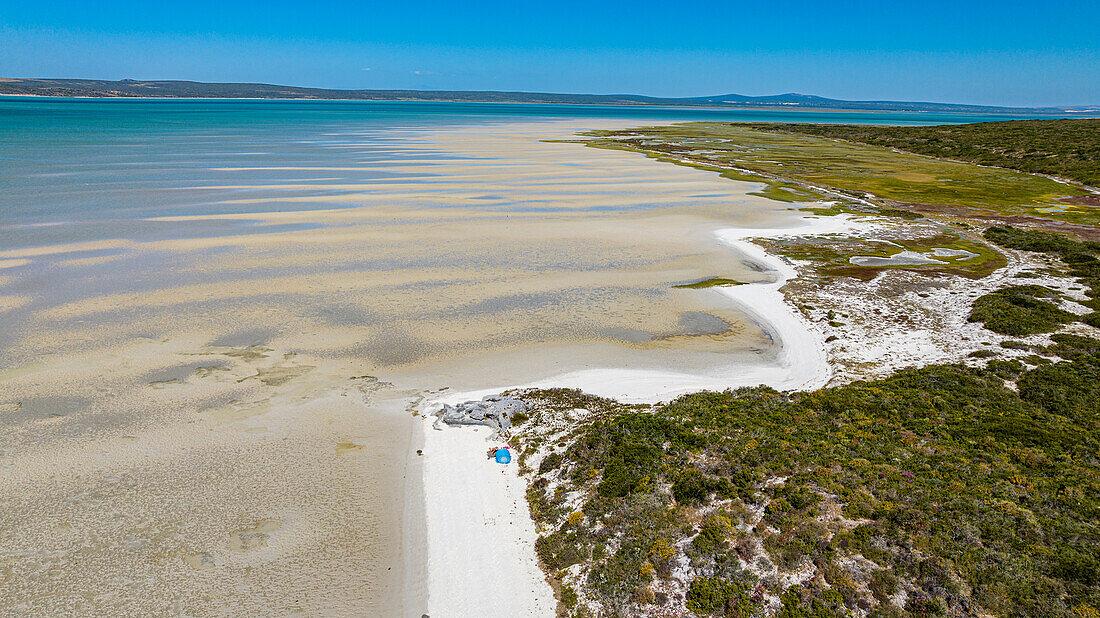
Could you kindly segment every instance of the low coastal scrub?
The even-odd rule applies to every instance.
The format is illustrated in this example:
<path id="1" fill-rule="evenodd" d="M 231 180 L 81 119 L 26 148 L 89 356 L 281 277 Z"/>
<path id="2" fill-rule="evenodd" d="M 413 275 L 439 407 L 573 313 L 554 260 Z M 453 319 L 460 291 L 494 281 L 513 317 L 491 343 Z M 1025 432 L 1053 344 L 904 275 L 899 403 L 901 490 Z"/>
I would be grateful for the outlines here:
<path id="1" fill-rule="evenodd" d="M 898 270 L 914 271 L 931 276 L 955 275 L 980 280 L 1008 263 L 1000 252 L 984 243 L 965 238 L 953 232 L 942 230 L 931 235 L 893 236 L 887 239 L 847 238 L 823 238 L 819 237 L 757 240 L 770 251 L 788 258 L 815 263 L 817 274 L 830 277 L 849 277 L 868 281 L 885 271 Z M 928 261 L 912 263 L 901 260 L 892 263 L 889 259 L 903 253 L 919 254 Z M 864 258 L 881 258 L 886 262 L 877 264 L 857 263 Z"/>
<path id="2" fill-rule="evenodd" d="M 1052 290 L 1038 285 L 1024 285 L 1022 286 L 1009 286 L 988 294 L 983 295 L 975 300 L 969 319 L 973 322 L 981 322 L 989 329 L 1000 334 L 1012 336 L 1025 336 L 1035 334 L 1052 332 L 1061 326 L 1074 320 L 1076 315 L 1061 309 L 1047 299 L 1056 298 L 1057 294 Z"/>
<path id="3" fill-rule="evenodd" d="M 975 301 L 969 319 L 976 322 L 981 322 L 992 331 L 1011 336 L 1023 336 L 1054 331 L 1067 323 L 1079 320 L 1092 326 L 1100 327 L 1096 312 L 1100 305 L 1100 242 L 1078 241 L 1056 234 L 1034 230 L 1023 230 L 1008 226 L 994 226 L 984 232 L 985 239 L 1006 248 L 1056 255 L 1061 261 L 1070 276 L 1077 278 L 1087 297 L 1083 304 L 1093 309 L 1093 313 L 1079 316 L 1057 307 L 1058 294 L 1047 288 L 1035 285 L 1008 286 L 980 297 Z"/>
<path id="4" fill-rule="evenodd" d="M 653 409 L 630 407 L 568 391 L 524 391 L 533 411 L 530 427 L 516 438 L 519 449 L 543 456 L 530 472 L 532 512 L 543 533 L 537 548 L 545 564 L 571 591 L 567 611 L 570 615 L 831 616 L 1083 616 L 1100 607 L 1100 433 L 1100 339 L 1058 334 L 1046 353 L 1063 359 L 1028 370 L 1022 363 L 991 361 L 986 368 L 943 365 L 903 371 L 889 378 L 806 393 L 783 394 L 764 387 L 688 395 Z M 1018 392 L 1005 387 L 1008 379 L 1018 382 Z"/>
<path id="5" fill-rule="evenodd" d="M 1100 310 L 1100 242 L 1092 241 L 1077 241 L 1058 234 L 1035 230 L 1023 230 L 1008 226 L 995 226 L 987 229 L 983 234 L 986 239 L 998 245 L 1012 249 L 1057 255 L 1065 265 L 1069 275 L 1075 277 L 1086 289 L 1085 293 L 1090 299 L 1083 303 L 1095 311 Z"/>
<path id="6" fill-rule="evenodd" d="M 763 130 L 803 135 L 825 137 L 897 149 L 920 154 L 1009 168 L 1027 172 L 1059 176 L 1100 187 L 1100 119 L 1054 119 L 979 123 L 958 125 L 922 126 L 850 125 L 826 124 L 756 123 L 739 125 Z"/>
<path id="7" fill-rule="evenodd" d="M 1100 161 L 1094 143 L 1100 133 L 1100 121 L 1080 121 L 1060 126 L 1048 136 L 1033 135 L 1026 154 L 999 150 L 994 140 L 980 145 L 979 141 L 993 136 L 975 133 L 969 137 L 974 148 L 995 157 L 991 164 L 1011 168 L 983 167 L 972 163 L 921 156 L 927 154 L 988 164 L 992 161 L 966 155 L 968 151 L 957 147 L 943 152 L 925 152 L 917 147 L 918 139 L 906 143 L 915 154 L 897 150 L 905 147 L 858 138 L 852 134 L 832 135 L 837 129 L 824 125 L 695 122 L 663 126 L 589 132 L 587 145 L 636 151 L 661 160 L 713 170 L 731 178 L 765 184 L 759 195 L 786 202 L 840 200 L 844 210 L 908 216 L 915 211 L 971 217 L 1022 215 L 1036 221 L 1053 220 L 1090 225 L 1100 222 L 1094 203 L 1096 196 L 1083 189 L 1024 172 L 1056 173 L 1093 183 L 1100 175 Z M 881 127 L 901 132 L 923 129 L 919 127 Z M 981 132 L 983 125 L 964 125 L 971 131 Z M 925 127 L 929 130 L 941 130 L 945 127 Z M 931 139 L 924 141 L 929 145 L 939 143 Z"/>

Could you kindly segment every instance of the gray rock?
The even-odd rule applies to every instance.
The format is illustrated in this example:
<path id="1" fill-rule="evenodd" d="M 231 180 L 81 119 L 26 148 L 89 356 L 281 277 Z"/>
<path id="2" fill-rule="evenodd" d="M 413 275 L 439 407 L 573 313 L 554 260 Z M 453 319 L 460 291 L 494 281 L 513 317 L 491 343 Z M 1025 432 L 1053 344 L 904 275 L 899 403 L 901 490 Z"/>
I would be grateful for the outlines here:
<path id="1" fill-rule="evenodd" d="M 490 395 L 485 397 L 480 401 L 468 401 L 455 406 L 445 405 L 435 413 L 437 420 L 434 425 L 437 429 L 440 422 L 450 425 L 472 425 L 493 427 L 500 434 L 511 428 L 511 417 L 518 413 L 525 412 L 526 406 L 522 401 L 509 397 L 505 397 L 498 395 Z"/>

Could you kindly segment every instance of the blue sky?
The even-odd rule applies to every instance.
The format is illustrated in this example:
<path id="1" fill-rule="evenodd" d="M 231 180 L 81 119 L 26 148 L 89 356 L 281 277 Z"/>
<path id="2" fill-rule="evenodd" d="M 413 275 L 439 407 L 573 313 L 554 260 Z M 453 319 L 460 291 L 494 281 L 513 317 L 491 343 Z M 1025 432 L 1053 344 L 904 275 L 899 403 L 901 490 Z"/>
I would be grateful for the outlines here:
<path id="1" fill-rule="evenodd" d="M 722 93 L 763 94 L 799 92 L 839 98 L 943 101 L 1011 105 L 1100 104 L 1100 2 L 999 1 L 851 2 L 804 1 L 632 2 L 342 2 L 324 1 L 134 1 L 0 0 L 0 76 L 68 77 L 250 81 L 339 88 L 483 89 L 687 96 Z"/>

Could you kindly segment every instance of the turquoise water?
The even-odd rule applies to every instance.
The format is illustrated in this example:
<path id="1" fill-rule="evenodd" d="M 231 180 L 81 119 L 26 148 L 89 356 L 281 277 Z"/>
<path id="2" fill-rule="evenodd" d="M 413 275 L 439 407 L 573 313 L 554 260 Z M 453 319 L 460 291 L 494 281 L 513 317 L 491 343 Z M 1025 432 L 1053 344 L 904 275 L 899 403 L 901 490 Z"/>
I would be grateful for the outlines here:
<path id="1" fill-rule="evenodd" d="M 234 204 L 235 199 L 255 197 L 261 193 L 223 187 L 228 179 L 218 167 L 262 168 L 232 175 L 237 185 L 360 183 L 410 177 L 401 166 L 425 155 L 404 150 L 400 130 L 481 124 L 551 121 L 567 119 L 592 119 L 595 127 L 602 118 L 644 122 L 705 120 L 928 124 L 963 123 L 1007 119 L 993 116 L 929 113 L 876 113 L 736 110 L 644 107 L 398 102 L 220 100 L 36 99 L 0 96 L 0 247 L 11 248 L 105 238 L 150 239 L 233 233 L 245 223 L 173 223 L 146 221 L 150 217 L 265 211 L 324 207 L 325 189 L 304 189 L 280 195 L 303 198 L 307 201 Z M 371 170 L 344 169 L 319 176 L 304 170 L 272 169 L 322 166 L 351 168 L 370 165 Z"/>

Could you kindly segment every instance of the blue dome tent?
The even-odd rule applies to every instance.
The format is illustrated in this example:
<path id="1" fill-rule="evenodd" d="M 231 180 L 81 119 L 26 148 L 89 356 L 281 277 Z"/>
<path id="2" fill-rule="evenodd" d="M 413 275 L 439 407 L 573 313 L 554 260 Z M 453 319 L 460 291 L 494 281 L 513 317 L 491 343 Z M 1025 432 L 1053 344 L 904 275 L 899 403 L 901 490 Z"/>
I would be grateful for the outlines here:
<path id="1" fill-rule="evenodd" d="M 495 460 L 497 463 L 506 464 L 510 463 L 511 457 L 510 451 L 507 447 L 503 447 L 495 450 Z"/>

